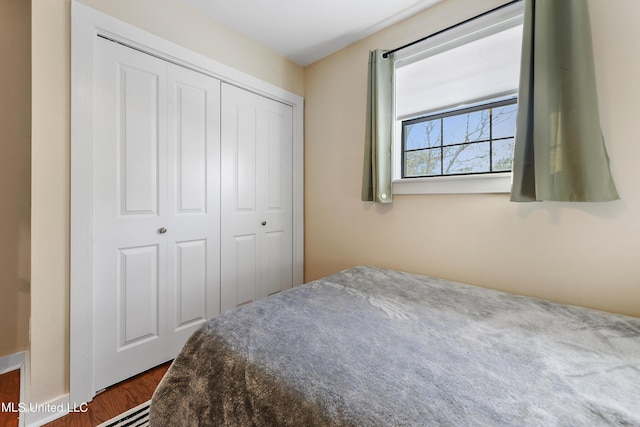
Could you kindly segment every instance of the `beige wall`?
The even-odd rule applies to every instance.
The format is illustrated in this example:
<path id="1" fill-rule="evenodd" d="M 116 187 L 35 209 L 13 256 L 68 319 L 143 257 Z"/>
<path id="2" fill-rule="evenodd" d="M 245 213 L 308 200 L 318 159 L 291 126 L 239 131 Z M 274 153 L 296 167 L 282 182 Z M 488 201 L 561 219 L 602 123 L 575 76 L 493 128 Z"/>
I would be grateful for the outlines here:
<path id="1" fill-rule="evenodd" d="M 636 46 L 640 36 L 640 3 L 635 0 L 602 1 L 590 0 L 598 87 L 603 128 L 621 201 L 599 204 L 542 203 L 526 204 L 509 203 L 507 195 L 422 195 L 396 196 L 392 205 L 384 206 L 360 202 L 365 114 L 368 49 L 393 48 L 505 2 L 497 0 L 470 2 L 463 0 L 445 0 L 433 8 L 368 38 L 305 68 L 305 279 L 310 280 L 357 264 L 370 264 L 448 278 L 487 287 L 579 305 L 640 316 L 640 144 L 638 140 L 638 100 L 640 96 L 640 52 Z"/>
<path id="2" fill-rule="evenodd" d="M 205 16 L 196 8 L 189 6 L 186 2 L 177 0 L 137 0 L 133 2 L 129 0 L 78 0 L 81 2 L 151 33 L 158 35 L 218 61 L 299 95 L 303 95 L 303 76 L 302 67 L 286 59 L 275 52 L 241 35 L 234 30 L 220 24 Z"/>
<path id="3" fill-rule="evenodd" d="M 69 381 L 69 290 L 70 110 L 70 0 L 32 0 L 32 106 L 32 244 L 31 259 L 32 291 L 31 304 L 32 316 L 31 353 L 31 401 L 41 403 L 68 393 Z M 108 1 L 82 0 L 87 4 L 118 18 L 239 70 L 297 94 L 303 95 L 303 71 L 301 67 L 214 21 L 200 16 L 193 8 L 178 0 L 112 0 Z"/>
<path id="4" fill-rule="evenodd" d="M 22 0 L 2 0 L 0 4 L 0 56 L 3 60 L 0 69 L 0 289 L 0 357 L 28 349 L 28 334 L 30 287 L 29 267 L 30 249 L 30 98 L 31 89 L 30 70 L 30 2 Z"/>

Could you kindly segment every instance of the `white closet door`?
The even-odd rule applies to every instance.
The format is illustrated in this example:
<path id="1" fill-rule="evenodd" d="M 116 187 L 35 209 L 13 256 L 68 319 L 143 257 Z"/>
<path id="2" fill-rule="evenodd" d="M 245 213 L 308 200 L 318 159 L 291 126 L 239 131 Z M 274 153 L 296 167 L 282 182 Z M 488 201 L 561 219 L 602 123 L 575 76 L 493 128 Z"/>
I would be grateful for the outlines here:
<path id="1" fill-rule="evenodd" d="M 168 160 L 167 259 L 167 303 L 168 359 L 176 356 L 188 338 L 202 323 L 220 312 L 220 93 L 220 81 L 181 67 L 170 65 L 168 75 L 169 88 L 168 93 Z"/>
<path id="2" fill-rule="evenodd" d="M 161 61 L 102 39 L 97 39 L 100 54 L 96 55 L 96 76 L 95 179 L 95 250 L 94 326 L 95 386 L 100 389 L 163 362 L 166 354 L 165 314 L 166 270 L 163 265 L 166 254 L 165 236 L 157 231 L 166 225 L 166 170 L 167 134 L 161 123 L 166 122 L 166 65 Z"/>
<path id="3" fill-rule="evenodd" d="M 221 307 L 222 311 L 292 287 L 292 107 L 230 85 L 222 83 L 221 200 L 221 272 L 222 278 Z"/>
<path id="4" fill-rule="evenodd" d="M 201 75 L 104 39 L 98 39 L 95 76 L 96 122 L 95 126 L 94 261 L 94 364 L 95 386 L 98 390 L 173 358 L 190 333 L 207 318 L 219 312 L 219 81 Z"/>
<path id="5" fill-rule="evenodd" d="M 263 221 L 267 224 L 262 226 L 261 271 L 261 285 L 259 289 L 260 298 L 293 287 L 293 217 L 292 213 L 293 201 L 292 197 L 293 185 L 293 163 L 292 108 L 281 103 L 263 98 L 264 105 L 263 110 L 265 131 L 262 136 L 264 149 L 263 154 L 261 199 L 261 209 Z"/>

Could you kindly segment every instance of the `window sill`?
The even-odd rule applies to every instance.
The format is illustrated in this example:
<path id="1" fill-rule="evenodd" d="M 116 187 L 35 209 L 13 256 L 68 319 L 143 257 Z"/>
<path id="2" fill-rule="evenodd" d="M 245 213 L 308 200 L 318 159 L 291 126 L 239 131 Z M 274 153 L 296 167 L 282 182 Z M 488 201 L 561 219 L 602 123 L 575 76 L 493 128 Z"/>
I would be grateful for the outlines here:
<path id="1" fill-rule="evenodd" d="M 403 179 L 398 179 L 393 181 L 393 194 L 470 194 L 493 193 L 509 193 L 511 189 L 511 173 L 496 173 L 498 174 L 452 176 L 423 178 Z"/>

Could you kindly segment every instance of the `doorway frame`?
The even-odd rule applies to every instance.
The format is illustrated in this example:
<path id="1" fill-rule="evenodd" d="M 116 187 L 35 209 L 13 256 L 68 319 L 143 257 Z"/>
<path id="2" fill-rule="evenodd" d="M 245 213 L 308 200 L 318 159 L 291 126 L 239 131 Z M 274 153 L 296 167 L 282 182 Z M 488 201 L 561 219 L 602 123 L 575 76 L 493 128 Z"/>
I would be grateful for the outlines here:
<path id="1" fill-rule="evenodd" d="M 302 97 L 124 22 L 74 0 L 71 5 L 71 145 L 70 266 L 70 338 L 69 397 L 70 407 L 92 400 L 95 395 L 94 382 L 93 337 L 93 238 L 94 234 L 93 201 L 93 124 L 94 118 L 93 105 L 95 41 L 97 37 L 104 37 L 175 64 L 216 78 L 222 81 L 288 105 L 293 108 L 293 285 L 303 284 L 304 236 L 303 212 L 304 166 L 303 125 L 304 101 Z"/>

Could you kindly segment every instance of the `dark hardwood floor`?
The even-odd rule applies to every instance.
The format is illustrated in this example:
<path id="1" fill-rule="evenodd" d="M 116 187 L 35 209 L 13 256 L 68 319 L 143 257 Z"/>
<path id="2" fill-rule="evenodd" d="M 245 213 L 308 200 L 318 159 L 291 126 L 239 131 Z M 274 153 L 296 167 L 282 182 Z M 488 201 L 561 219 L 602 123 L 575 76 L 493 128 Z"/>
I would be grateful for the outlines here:
<path id="1" fill-rule="evenodd" d="M 45 425 L 45 427 L 93 427 L 110 419 L 149 400 L 170 364 L 166 363 L 130 379 L 126 380 L 111 387 L 94 397 L 93 401 L 88 404 L 88 411 L 69 414 Z"/>
<path id="2" fill-rule="evenodd" d="M 9 408 L 11 403 L 13 403 L 13 408 L 16 408 L 16 412 L 13 412 L 0 410 L 0 426 L 7 427 L 13 427 L 18 426 L 18 418 L 19 414 L 17 410 L 20 397 L 20 370 L 15 370 L 4 374 L 0 375 L 0 402 L 4 404 L 5 408 Z"/>

